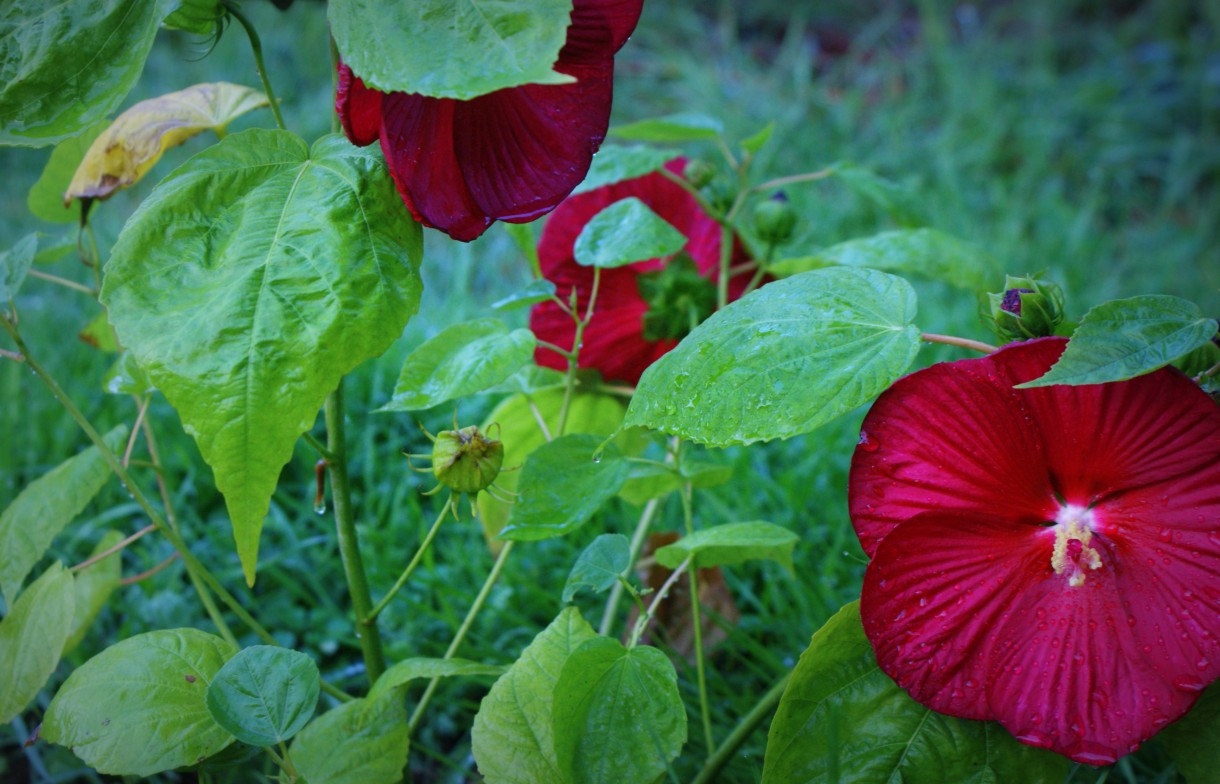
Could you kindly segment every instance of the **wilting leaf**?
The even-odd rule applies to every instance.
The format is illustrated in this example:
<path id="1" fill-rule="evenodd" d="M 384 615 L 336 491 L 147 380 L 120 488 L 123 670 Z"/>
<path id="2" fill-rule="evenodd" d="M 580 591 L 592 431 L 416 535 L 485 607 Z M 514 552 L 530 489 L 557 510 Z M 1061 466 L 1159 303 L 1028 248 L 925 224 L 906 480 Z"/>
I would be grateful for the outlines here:
<path id="1" fill-rule="evenodd" d="M 64 195 L 86 153 L 94 141 L 109 125 L 108 120 L 102 120 L 85 129 L 75 136 L 64 140 L 55 147 L 39 178 L 32 187 L 27 198 L 27 206 L 36 217 L 48 222 L 79 224 L 81 219 L 81 205 L 79 201 L 73 201 L 65 208 Z"/>
<path id="2" fill-rule="evenodd" d="M 222 82 L 200 84 L 138 103 L 125 111 L 95 139 L 81 161 L 63 197 L 64 203 L 81 198 L 106 199 L 115 191 L 138 182 L 167 150 L 206 130 L 213 130 L 222 136 L 229 122 L 250 111 L 268 105 L 267 96 L 248 87 Z"/>

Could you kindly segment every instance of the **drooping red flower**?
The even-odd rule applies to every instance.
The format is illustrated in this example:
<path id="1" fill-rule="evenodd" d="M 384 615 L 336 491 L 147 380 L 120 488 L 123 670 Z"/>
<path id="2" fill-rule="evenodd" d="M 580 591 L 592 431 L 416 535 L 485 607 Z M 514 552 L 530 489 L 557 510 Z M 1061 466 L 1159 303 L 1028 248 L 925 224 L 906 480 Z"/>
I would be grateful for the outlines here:
<path id="1" fill-rule="evenodd" d="M 691 329 L 692 311 L 696 324 L 715 309 L 722 227 L 684 190 L 658 172 L 581 193 L 564 201 L 547 220 L 538 248 L 542 275 L 557 286 L 557 297 L 566 304 L 573 288 L 577 291 L 579 313 L 586 311 L 595 269 L 575 262 L 574 245 L 584 226 L 605 207 L 628 197 L 638 198 L 687 237 L 689 242 L 675 257 L 649 260 L 602 271 L 593 316 L 583 335 L 578 366 L 597 369 L 605 379 L 636 384 L 644 370 L 672 348 Z M 531 313 L 530 328 L 539 339 L 569 349 L 576 333 L 572 318 L 552 301 L 536 304 Z M 542 347 L 536 352 L 536 361 L 542 365 L 566 370 L 568 360 Z M 751 276 L 743 273 L 730 279 L 729 299 L 739 298 Z M 684 158 L 668 162 L 666 169 L 679 174 L 685 164 Z M 735 245 L 734 264 L 746 260 L 744 250 Z"/>
<path id="2" fill-rule="evenodd" d="M 466 101 L 398 92 L 383 93 L 367 87 L 346 65 L 340 64 L 336 108 L 350 141 L 361 146 L 380 140 L 385 158 L 404 202 L 417 220 L 466 242 L 480 236 L 493 221 L 528 222 L 550 211 L 583 180 L 607 130 L 612 100 L 613 58 L 636 26 L 643 0 L 574 0 L 571 25 L 553 70 L 576 78 L 576 82 L 558 85 L 527 85 L 503 89 Z"/>
<path id="3" fill-rule="evenodd" d="M 1220 675 L 1220 409 L 1185 376 L 1171 368 L 1119 383 L 1017 390 L 1012 385 L 1040 377 L 1059 356 L 1066 341 L 1049 338 L 1011 345 L 987 357 L 937 365 L 900 380 L 879 398 L 866 418 L 851 467 L 849 492 L 852 521 L 870 561 L 860 602 L 864 626 L 882 669 L 921 703 L 947 715 L 997 720 L 1020 740 L 1090 764 L 1110 764 L 1189 710 L 1202 690 Z"/>

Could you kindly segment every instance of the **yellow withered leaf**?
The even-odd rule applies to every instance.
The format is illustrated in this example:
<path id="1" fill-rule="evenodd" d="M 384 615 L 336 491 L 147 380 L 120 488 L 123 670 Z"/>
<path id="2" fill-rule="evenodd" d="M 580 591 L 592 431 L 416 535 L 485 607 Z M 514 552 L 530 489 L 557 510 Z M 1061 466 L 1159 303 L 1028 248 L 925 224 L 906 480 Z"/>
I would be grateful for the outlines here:
<path id="1" fill-rule="evenodd" d="M 156 163 L 165 151 L 210 128 L 222 136 L 226 126 L 244 113 L 268 105 L 268 98 L 257 90 L 225 82 L 200 84 L 135 104 L 120 115 L 92 144 L 78 168 L 64 196 L 65 206 L 75 198 L 105 199 L 115 191 L 134 184 Z"/>

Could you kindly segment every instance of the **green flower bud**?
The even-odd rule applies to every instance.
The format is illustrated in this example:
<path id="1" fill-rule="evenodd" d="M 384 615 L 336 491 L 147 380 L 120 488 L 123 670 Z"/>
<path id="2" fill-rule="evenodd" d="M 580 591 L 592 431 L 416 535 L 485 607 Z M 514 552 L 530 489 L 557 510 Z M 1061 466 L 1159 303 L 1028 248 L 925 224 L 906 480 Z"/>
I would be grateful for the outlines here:
<path id="1" fill-rule="evenodd" d="M 1061 288 L 1053 283 L 1038 280 L 1035 276 L 1015 277 L 1006 275 L 1005 290 L 999 293 L 988 293 L 990 315 L 998 337 L 1009 341 L 1024 340 L 1053 335 L 1063 320 L 1064 299 Z"/>
<path id="2" fill-rule="evenodd" d="M 730 209 L 737 195 L 734 187 L 726 178 L 717 176 L 700 189 L 702 194 L 714 211 L 722 215 Z"/>
<path id="3" fill-rule="evenodd" d="M 491 485 L 501 470 L 504 454 L 502 442 L 485 437 L 475 425 L 456 430 L 441 431 L 434 440 L 432 455 L 433 472 L 440 483 L 459 493 L 476 494 Z"/>
<path id="4" fill-rule="evenodd" d="M 753 215 L 755 229 L 761 240 L 773 245 L 778 245 L 790 238 L 795 227 L 796 221 L 796 215 L 785 194 L 781 190 L 765 201 L 756 204 Z"/>
<path id="5" fill-rule="evenodd" d="M 683 171 L 683 177 L 696 189 L 702 188 L 712 181 L 716 173 L 715 167 L 706 161 L 699 159 L 691 159 L 685 165 Z"/>

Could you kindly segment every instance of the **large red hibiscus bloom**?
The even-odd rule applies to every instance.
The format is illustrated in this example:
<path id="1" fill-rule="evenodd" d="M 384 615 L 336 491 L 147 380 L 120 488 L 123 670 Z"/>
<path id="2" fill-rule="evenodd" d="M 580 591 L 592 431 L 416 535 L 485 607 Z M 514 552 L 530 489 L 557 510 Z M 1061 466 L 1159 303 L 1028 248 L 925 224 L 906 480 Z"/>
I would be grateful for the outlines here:
<path id="1" fill-rule="evenodd" d="M 852 521 L 871 562 L 866 571 L 861 606 L 864 626 L 882 668 L 918 701 L 945 714 L 998 721 L 1021 740 L 1090 764 L 1110 764 L 1189 710 L 1201 690 L 1220 675 L 1220 409 L 1183 374 L 1169 368 L 1120 383 L 1018 390 L 1013 385 L 1041 376 L 1059 356 L 1066 341 L 1049 338 L 1009 346 L 987 357 L 938 365 L 903 378 L 879 398 L 866 418 L 849 477 Z"/>
<path id="2" fill-rule="evenodd" d="M 593 283 L 594 269 L 575 262 L 574 245 L 584 226 L 605 207 L 626 198 L 637 197 L 687 237 L 687 245 L 673 258 L 648 260 L 617 268 L 603 269 L 592 318 L 584 333 L 578 366 L 596 369 L 607 379 L 636 384 L 645 369 L 673 347 L 699 321 L 715 309 L 722 227 L 684 190 L 658 172 L 581 193 L 564 201 L 547 220 L 538 248 L 542 276 L 556 284 L 558 298 L 566 303 L 573 288 L 578 294 L 578 312 L 585 313 Z M 539 339 L 567 349 L 572 345 L 576 328 L 571 317 L 550 300 L 533 307 L 529 326 Z M 537 364 L 566 370 L 568 360 L 542 347 L 536 354 Z M 742 273 L 730 280 L 729 295 L 732 300 L 740 296 L 751 276 Z M 686 161 L 678 158 L 665 166 L 670 172 L 681 172 Z M 743 250 L 735 245 L 734 263 L 747 260 Z"/>
<path id="3" fill-rule="evenodd" d="M 348 137 L 356 145 L 366 145 L 378 140 L 402 198 L 416 219 L 465 242 L 480 236 L 493 221 L 528 222 L 553 209 L 584 177 L 607 131 L 612 99 L 613 57 L 636 26 L 643 0 L 574 0 L 571 25 L 553 70 L 575 77 L 575 82 L 558 85 L 526 85 L 501 90 L 466 101 L 397 92 L 385 94 L 367 87 L 346 65 L 340 65 L 336 107 Z"/>

